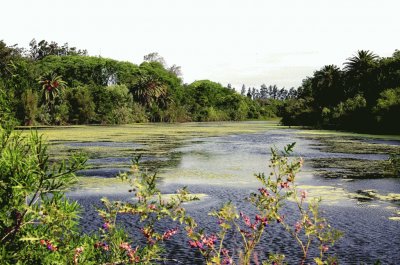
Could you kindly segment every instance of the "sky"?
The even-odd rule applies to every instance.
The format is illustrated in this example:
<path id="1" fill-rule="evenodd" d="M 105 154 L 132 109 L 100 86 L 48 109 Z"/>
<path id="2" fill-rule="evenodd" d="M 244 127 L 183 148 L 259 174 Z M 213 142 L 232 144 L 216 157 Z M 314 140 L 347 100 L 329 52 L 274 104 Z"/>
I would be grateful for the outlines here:
<path id="1" fill-rule="evenodd" d="M 400 49 L 400 0 L 394 0 L 194 0 L 11 0 L 1 0 L 0 39 L 10 45 L 15 44 L 27 48 L 31 39 L 53 41 L 62 44 L 68 42 L 70 46 L 88 50 L 89 55 L 106 57 L 140 64 L 143 60 L 143 56 L 152 52 L 158 52 L 170 66 L 174 64 L 181 66 L 184 82 L 190 83 L 196 80 L 208 79 L 226 85 L 230 83 L 239 91 L 242 85 L 258 87 L 262 84 L 270 85 L 275 84 L 282 88 L 298 87 L 303 79 L 325 65 L 335 64 L 342 68 L 344 61 L 361 49 L 370 50 L 383 57 L 392 55 L 395 49 Z"/>

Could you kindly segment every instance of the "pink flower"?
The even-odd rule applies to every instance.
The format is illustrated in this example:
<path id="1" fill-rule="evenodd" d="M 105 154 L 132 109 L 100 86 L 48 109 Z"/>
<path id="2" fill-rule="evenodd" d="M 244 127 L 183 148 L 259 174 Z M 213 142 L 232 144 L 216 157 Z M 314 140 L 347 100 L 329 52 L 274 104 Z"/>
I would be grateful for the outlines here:
<path id="1" fill-rule="evenodd" d="M 57 251 L 57 247 L 52 244 L 49 242 L 47 244 L 47 249 L 51 251 Z"/>
<path id="2" fill-rule="evenodd" d="M 109 222 L 105 222 L 102 226 L 102 227 L 104 230 L 108 230 L 110 227 L 111 226 Z"/>
<path id="3" fill-rule="evenodd" d="M 265 188 L 262 188 L 258 189 L 261 194 L 266 197 L 270 195 L 269 194 L 268 192 Z"/>
<path id="4" fill-rule="evenodd" d="M 281 184 L 280 182 L 280 187 L 283 188 L 289 188 L 289 186 L 288 182 L 282 182 Z"/>
<path id="5" fill-rule="evenodd" d="M 162 237 L 162 239 L 168 239 L 177 233 L 178 229 L 179 228 L 176 228 L 168 230 L 165 232 L 164 233 Z"/>
<path id="6" fill-rule="evenodd" d="M 257 223 L 260 222 L 265 226 L 269 224 L 268 223 L 267 217 L 262 217 L 258 215 L 256 215 L 255 219 Z"/>
<path id="7" fill-rule="evenodd" d="M 198 248 L 202 250 L 204 249 L 203 244 L 201 242 L 197 241 L 196 243 Z"/>
<path id="8" fill-rule="evenodd" d="M 189 227 L 184 228 L 186 229 L 187 233 L 189 236 L 193 234 L 193 229 Z"/>
<path id="9" fill-rule="evenodd" d="M 322 245 L 321 248 L 323 252 L 327 252 L 329 249 L 329 247 L 325 245 Z"/>
<path id="10" fill-rule="evenodd" d="M 109 249 L 109 245 L 107 243 L 103 242 L 98 242 L 94 244 L 94 246 L 97 250 L 97 248 L 102 248 L 104 250 L 108 251 Z"/>
<path id="11" fill-rule="evenodd" d="M 190 247 L 195 248 L 199 248 L 200 250 L 204 250 L 204 246 L 203 243 L 202 243 L 199 241 L 191 241 L 190 239 L 189 243 Z"/>
<path id="12" fill-rule="evenodd" d="M 103 250 L 108 251 L 109 249 L 109 245 L 107 243 L 103 243 L 102 246 Z"/>
<path id="13" fill-rule="evenodd" d="M 225 248 L 222 248 L 221 250 L 221 254 L 224 256 L 228 256 L 229 254 L 229 250 Z"/>
<path id="14" fill-rule="evenodd" d="M 242 212 L 240 212 L 240 216 L 241 216 L 245 223 L 248 227 L 251 227 L 251 222 L 249 217 Z"/>
<path id="15" fill-rule="evenodd" d="M 83 252 L 84 248 L 83 247 L 79 247 L 74 250 L 78 253 L 79 253 Z"/>
<path id="16" fill-rule="evenodd" d="M 190 247 L 194 248 L 198 246 L 197 245 L 196 241 L 193 241 L 189 240 L 189 243 Z"/>
<path id="17" fill-rule="evenodd" d="M 214 235 L 209 236 L 208 238 L 205 238 L 205 242 L 203 238 L 203 242 L 206 246 L 207 244 L 207 247 L 212 248 L 214 247 L 214 243 L 217 241 L 217 237 Z"/>
<path id="18" fill-rule="evenodd" d="M 75 249 L 74 260 L 73 258 L 74 262 L 75 265 L 78 264 L 78 259 L 81 253 L 82 253 L 84 249 L 83 247 L 79 247 Z"/>
<path id="19" fill-rule="evenodd" d="M 130 251 L 131 249 L 131 248 L 128 243 L 124 242 L 122 242 L 119 247 L 121 248 L 119 249 L 125 249 L 123 250 Z"/>
<path id="20" fill-rule="evenodd" d="M 245 237 L 249 238 L 253 235 L 251 233 L 246 231 L 242 229 L 240 229 L 240 231 L 243 235 L 244 234 Z"/>
<path id="21" fill-rule="evenodd" d="M 283 214 L 282 217 L 278 216 L 277 219 L 278 224 L 279 223 L 283 222 L 283 221 L 285 217 Z"/>
<path id="22" fill-rule="evenodd" d="M 300 222 L 296 222 L 295 227 L 295 232 L 297 233 L 301 230 L 302 226 Z"/>
<path id="23" fill-rule="evenodd" d="M 226 265 L 231 264 L 233 263 L 232 259 L 228 257 L 225 257 L 222 262 L 222 264 L 225 264 L 223 265 L 227 264 Z"/>
<path id="24" fill-rule="evenodd" d="M 306 198 L 308 194 L 307 191 L 301 191 L 301 198 L 304 199 Z"/>

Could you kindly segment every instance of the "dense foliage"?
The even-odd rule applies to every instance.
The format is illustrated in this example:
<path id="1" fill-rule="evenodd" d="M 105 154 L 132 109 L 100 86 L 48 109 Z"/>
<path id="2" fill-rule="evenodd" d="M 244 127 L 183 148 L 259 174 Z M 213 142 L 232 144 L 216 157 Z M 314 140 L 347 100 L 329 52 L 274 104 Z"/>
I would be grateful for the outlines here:
<path id="1" fill-rule="evenodd" d="M 396 50 L 391 57 L 382 58 L 369 51 L 360 50 L 352 57 L 348 58 L 342 69 L 334 65 L 328 65 L 315 72 L 313 76 L 304 79 L 302 85 L 299 89 L 297 98 L 286 102 L 281 113 L 283 118 L 282 122 L 287 125 L 309 125 L 329 128 L 386 133 L 400 133 L 400 125 L 398 121 L 400 114 L 400 51 Z"/>
<path id="2" fill-rule="evenodd" d="M 8 46 L 0 40 L 0 119 L 11 116 L 20 124 L 25 125 L 47 124 L 51 125 L 72 124 L 122 124 L 135 122 L 158 121 L 175 122 L 198 121 L 238 120 L 266 118 L 275 117 L 277 112 L 274 104 L 270 107 L 265 102 L 261 104 L 253 98 L 236 93 L 234 89 L 207 80 L 197 81 L 191 84 L 182 84 L 180 67 L 175 65 L 168 67 L 162 57 L 155 53 L 144 56 L 144 61 L 140 65 L 106 58 L 89 56 L 86 50 L 80 50 L 74 47 L 69 47 L 67 43 L 61 46 L 54 42 L 41 41 L 37 43 L 34 39 L 27 51 L 16 46 Z"/>
<path id="3" fill-rule="evenodd" d="M 8 46 L 0 40 L 0 121 L 12 119 L 22 125 L 47 124 L 51 125 L 70 124 L 123 124 L 135 122 L 173 122 L 259 119 L 281 117 L 283 125 L 303 125 L 326 128 L 376 132 L 381 133 L 400 133 L 400 126 L 396 119 L 400 114 L 400 51 L 396 50 L 391 57 L 381 58 L 369 51 L 358 51 L 354 56 L 347 59 L 342 69 L 334 65 L 328 65 L 315 72 L 312 77 L 306 77 L 298 89 L 286 89 L 264 84 L 259 88 L 242 86 L 239 94 L 229 83 L 226 87 L 206 79 L 187 84 L 182 83 L 180 67 L 175 65 L 168 67 L 164 59 L 157 53 L 147 54 L 140 65 L 106 58 L 89 56 L 86 50 L 69 47 L 67 43 L 61 46 L 54 42 L 32 40 L 28 50 L 15 46 Z"/>

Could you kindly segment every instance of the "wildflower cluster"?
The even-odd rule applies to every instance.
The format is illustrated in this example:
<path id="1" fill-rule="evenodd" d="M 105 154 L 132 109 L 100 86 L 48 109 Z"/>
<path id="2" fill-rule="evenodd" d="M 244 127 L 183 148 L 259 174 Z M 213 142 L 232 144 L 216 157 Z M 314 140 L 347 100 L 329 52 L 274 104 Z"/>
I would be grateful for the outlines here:
<path id="1" fill-rule="evenodd" d="M 115 246 L 119 246 L 120 255 L 114 255 L 106 254 L 102 257 L 108 262 L 112 262 L 116 260 L 120 262 L 132 263 L 139 262 L 145 264 L 151 263 L 164 258 L 161 255 L 163 242 L 169 239 L 179 232 L 178 227 L 172 228 L 162 231 L 155 230 L 156 223 L 167 219 L 183 223 L 187 218 L 185 210 L 181 205 L 185 202 L 198 199 L 196 197 L 190 196 L 186 189 L 178 190 L 176 194 L 165 199 L 156 186 L 157 174 L 149 174 L 140 170 L 139 163 L 140 156 L 133 160 L 133 165 L 130 173 L 125 173 L 118 175 L 122 180 L 128 181 L 131 187 L 128 192 L 134 193 L 133 202 L 111 201 L 105 198 L 102 199 L 103 209 L 99 209 L 99 215 L 103 218 L 104 222 L 100 230 L 103 239 L 106 239 L 109 244 Z M 138 238 L 127 238 L 123 230 L 118 228 L 116 221 L 118 215 L 129 215 L 136 216 L 141 226 L 140 231 L 145 240 L 144 242 Z M 136 242 L 133 248 L 129 242 Z"/>
<path id="2" fill-rule="evenodd" d="M 100 249 L 105 251 L 109 251 L 109 249 L 110 249 L 108 244 L 105 242 L 97 242 L 94 244 L 94 248 L 96 249 Z"/>
<path id="3" fill-rule="evenodd" d="M 271 173 L 267 176 L 263 173 L 255 175 L 262 185 L 257 192 L 251 193 L 248 200 L 257 210 L 253 218 L 243 212 L 238 213 L 236 207 L 229 203 L 225 204 L 219 211 L 215 211 L 210 214 L 218 219 L 220 230 L 213 239 L 213 244 L 205 245 L 207 241 L 203 231 L 197 234 L 193 231 L 193 227 L 187 229 L 189 238 L 196 239 L 189 241 L 190 246 L 199 250 L 206 260 L 206 264 L 230 264 L 234 262 L 228 251 L 223 247 L 225 237 L 228 231 L 234 229 L 240 233 L 242 240 L 242 249 L 239 249 L 239 254 L 238 260 L 240 264 L 250 264 L 253 257 L 253 263 L 259 263 L 258 258 L 254 250 L 259 243 L 265 231 L 273 222 L 285 228 L 293 237 L 299 245 L 303 253 L 300 263 L 304 264 L 309 258 L 309 249 L 315 241 L 320 251 L 320 256 L 313 259 L 317 264 L 335 264 L 336 260 L 330 257 L 325 258 L 324 254 L 329 250 L 329 245 L 331 245 L 341 236 L 340 232 L 332 228 L 325 219 L 319 216 L 318 205 L 319 200 L 314 200 L 306 205 L 305 203 L 308 195 L 306 191 L 298 191 L 295 182 L 295 176 L 303 164 L 303 159 L 288 160 L 294 146 L 294 143 L 285 147 L 283 153 L 279 154 L 276 149 L 271 149 L 272 156 L 270 162 Z M 295 201 L 301 218 L 292 225 L 288 224 L 281 210 L 288 198 Z M 280 254 L 271 254 L 267 264 L 284 264 L 285 255 Z M 218 241 L 218 248 L 214 247 Z"/>
<path id="4" fill-rule="evenodd" d="M 73 259 L 74 265 L 77 265 L 79 262 L 79 257 L 84 250 L 84 248 L 83 247 L 79 247 L 75 249 L 75 251 Z"/>
<path id="5" fill-rule="evenodd" d="M 137 263 L 140 262 L 140 256 L 136 255 L 136 253 L 138 249 L 138 247 L 134 248 L 131 247 L 128 243 L 124 242 L 119 245 L 120 249 L 125 250 L 128 257 L 129 257 L 129 261 L 133 263 L 133 262 Z"/>

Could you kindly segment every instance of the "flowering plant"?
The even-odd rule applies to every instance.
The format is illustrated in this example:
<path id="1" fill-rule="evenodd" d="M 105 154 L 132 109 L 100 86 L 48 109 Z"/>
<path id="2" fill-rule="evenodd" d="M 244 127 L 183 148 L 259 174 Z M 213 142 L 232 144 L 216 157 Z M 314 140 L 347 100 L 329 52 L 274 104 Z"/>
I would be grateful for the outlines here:
<path id="1" fill-rule="evenodd" d="M 289 160 L 289 156 L 293 150 L 295 143 L 285 146 L 283 153 L 279 153 L 275 148 L 270 149 L 272 154 L 269 166 L 272 172 L 267 176 L 263 173 L 255 175 L 262 185 L 258 191 L 250 194 L 248 201 L 257 210 L 253 218 L 243 212 L 238 212 L 235 206 L 230 203 L 225 204 L 217 211 L 209 214 L 219 219 L 219 233 L 208 236 L 203 230 L 195 233 L 196 224 L 189 225 L 187 229 L 190 246 L 199 250 L 204 257 L 207 264 L 235 264 L 235 259 L 224 246 L 225 237 L 229 230 L 236 230 L 240 234 L 242 239 L 240 253 L 238 260 L 239 264 L 250 264 L 253 256 L 253 261 L 256 265 L 259 261 L 254 251 L 269 225 L 276 223 L 283 226 L 292 236 L 300 247 L 303 254 L 299 264 L 304 264 L 309 258 L 309 250 L 313 243 L 317 243 L 320 255 L 313 260 L 318 264 L 336 264 L 336 259 L 325 255 L 331 245 L 341 236 L 341 232 L 332 228 L 324 218 L 320 217 L 318 205 L 319 200 L 312 200 L 307 206 L 305 202 L 307 198 L 307 191 L 299 191 L 295 183 L 295 178 L 303 163 L 302 159 Z M 295 224 L 291 225 L 287 222 L 281 210 L 288 198 L 295 201 L 300 218 Z M 264 264 L 284 264 L 285 255 L 280 254 L 272 254 Z"/>
<path id="2" fill-rule="evenodd" d="M 102 242 L 98 242 L 98 249 L 106 255 L 99 257 L 103 261 L 125 264 L 126 263 L 135 263 L 148 264 L 163 260 L 162 254 L 163 250 L 163 243 L 179 232 L 178 226 L 169 228 L 162 231 L 156 229 L 156 223 L 164 222 L 168 219 L 180 223 L 186 222 L 190 219 L 182 205 L 183 203 L 199 199 L 194 196 L 190 195 L 185 188 L 178 190 L 177 193 L 167 198 L 161 194 L 156 185 L 157 178 L 157 174 L 149 174 L 145 171 L 142 171 L 139 165 L 140 157 L 136 157 L 133 161 L 130 173 L 123 173 L 118 176 L 124 181 L 128 181 L 131 187 L 129 191 L 134 194 L 134 198 L 133 202 L 114 201 L 112 202 L 105 198 L 101 199 L 105 208 L 98 211 L 104 222 L 101 230 L 102 236 L 101 235 Z M 129 215 L 136 216 L 141 227 L 140 229 L 142 240 L 126 237 L 126 233 L 119 227 L 116 221 L 118 215 Z"/>

